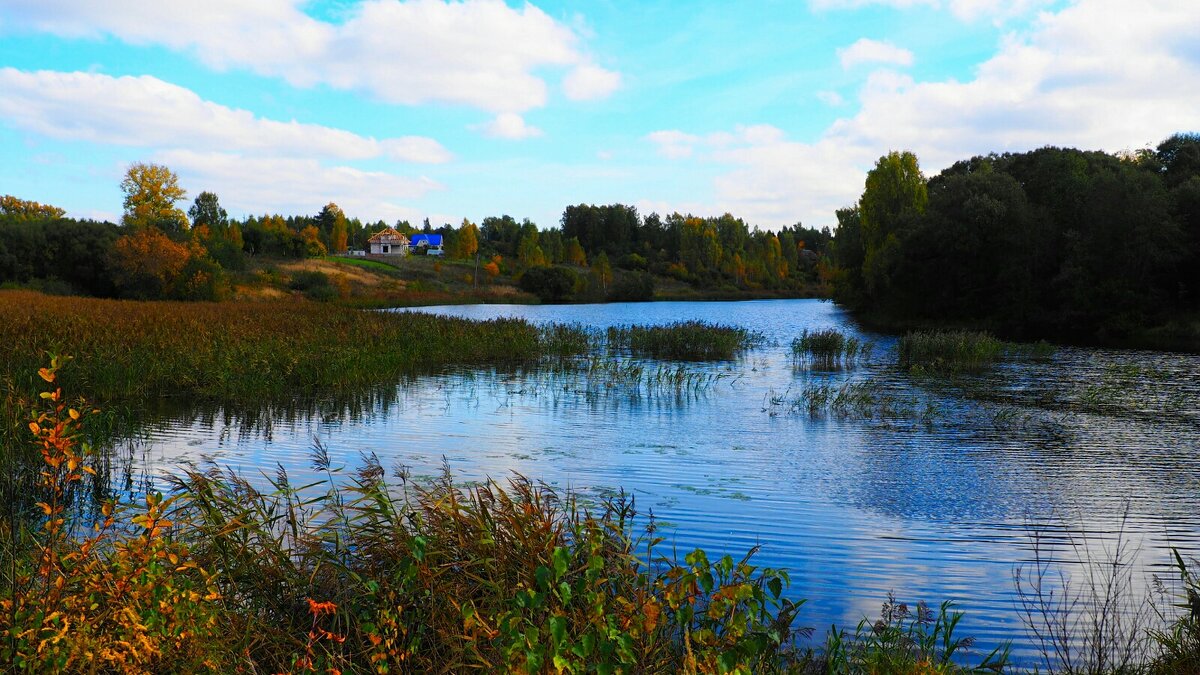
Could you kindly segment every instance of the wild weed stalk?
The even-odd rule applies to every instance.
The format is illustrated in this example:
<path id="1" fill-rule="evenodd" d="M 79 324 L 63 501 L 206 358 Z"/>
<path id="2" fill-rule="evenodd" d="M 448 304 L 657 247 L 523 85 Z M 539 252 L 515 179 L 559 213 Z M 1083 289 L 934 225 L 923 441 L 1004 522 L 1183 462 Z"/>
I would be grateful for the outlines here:
<path id="1" fill-rule="evenodd" d="M 971 637 L 959 637 L 955 631 L 964 614 L 953 610 L 953 602 L 943 602 L 936 613 L 921 601 L 912 612 L 907 604 L 898 602 L 890 592 L 887 601 L 883 604 L 880 618 L 873 622 L 865 619 L 859 623 L 852 638 L 836 628 L 831 629 L 825 648 L 825 672 L 834 675 L 865 673 L 1000 673 L 1009 665 L 1010 646 L 1006 644 L 996 648 L 971 666 L 966 654 L 975 642 Z"/>

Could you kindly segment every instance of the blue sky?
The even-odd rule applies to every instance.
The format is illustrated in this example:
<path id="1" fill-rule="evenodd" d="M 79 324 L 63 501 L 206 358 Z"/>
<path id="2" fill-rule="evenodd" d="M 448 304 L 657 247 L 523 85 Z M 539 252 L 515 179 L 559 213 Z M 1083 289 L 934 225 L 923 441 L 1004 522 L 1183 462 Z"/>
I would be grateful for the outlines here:
<path id="1" fill-rule="evenodd" d="M 911 149 L 929 174 L 972 154 L 1059 145 L 1118 151 L 1153 145 L 1172 132 L 1200 130 L 1200 4 L 1185 0 L 836 0 L 739 2 L 502 2 L 498 0 L 339 0 L 332 2 L 209 0 L 0 0 L 0 192 L 63 206 L 73 215 L 116 218 L 121 209 L 120 178 L 131 161 L 153 161 L 174 168 L 190 195 L 214 190 L 231 213 L 312 214 L 330 200 L 364 220 L 457 222 L 505 213 L 551 227 L 566 204 L 622 202 L 658 212 L 731 213 L 764 228 L 831 225 L 834 209 L 853 203 L 874 160 L 891 149 Z"/>

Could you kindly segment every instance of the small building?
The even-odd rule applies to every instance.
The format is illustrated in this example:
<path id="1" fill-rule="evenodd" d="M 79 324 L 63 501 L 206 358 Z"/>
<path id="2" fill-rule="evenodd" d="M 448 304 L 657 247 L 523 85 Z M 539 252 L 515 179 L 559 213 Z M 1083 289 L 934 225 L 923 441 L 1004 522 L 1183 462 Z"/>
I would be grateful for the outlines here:
<path id="1" fill-rule="evenodd" d="M 389 227 L 370 237 L 368 241 L 368 252 L 373 255 L 407 255 L 410 244 L 409 239 L 403 234 L 394 229 Z"/>
<path id="2" fill-rule="evenodd" d="M 409 247 L 414 251 L 419 249 L 423 249 L 427 255 L 438 256 L 443 255 L 443 236 L 440 234 L 414 234 L 409 243 Z"/>

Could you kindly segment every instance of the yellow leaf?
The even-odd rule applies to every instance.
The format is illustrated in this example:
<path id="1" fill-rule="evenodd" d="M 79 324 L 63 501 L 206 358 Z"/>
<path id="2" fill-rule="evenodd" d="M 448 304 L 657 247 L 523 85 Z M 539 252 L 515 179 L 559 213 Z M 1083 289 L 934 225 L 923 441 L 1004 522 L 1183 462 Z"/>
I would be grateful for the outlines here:
<path id="1" fill-rule="evenodd" d="M 80 414 L 77 410 L 73 409 L 69 409 L 69 413 L 70 417 L 74 420 L 78 420 L 80 418 Z"/>
<path id="2" fill-rule="evenodd" d="M 37 502 L 39 503 L 35 504 L 43 509 L 45 515 L 50 515 L 52 509 L 50 505 L 46 503 L 42 502 Z"/>

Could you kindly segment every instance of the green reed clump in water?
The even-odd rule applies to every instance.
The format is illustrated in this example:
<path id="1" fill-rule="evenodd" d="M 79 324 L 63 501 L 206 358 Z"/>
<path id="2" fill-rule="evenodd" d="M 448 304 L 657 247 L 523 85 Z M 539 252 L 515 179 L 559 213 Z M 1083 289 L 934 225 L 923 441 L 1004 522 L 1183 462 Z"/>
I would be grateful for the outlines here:
<path id="1" fill-rule="evenodd" d="M 683 321 L 661 326 L 649 326 L 631 325 L 610 327 L 607 332 L 608 348 L 614 351 L 627 351 L 634 356 L 674 360 L 699 361 L 732 359 L 749 349 L 762 343 L 765 339 L 761 333 L 736 326 L 714 324 L 702 321 Z"/>
<path id="2" fill-rule="evenodd" d="M 910 333 L 902 337 L 898 344 L 899 365 L 906 370 L 923 372 L 957 372 L 979 370 L 989 366 L 1000 360 L 1005 354 L 1007 344 L 987 333 L 971 331 L 930 331 Z"/>
<path id="3" fill-rule="evenodd" d="M 842 367 L 852 367 L 859 358 L 866 359 L 873 348 L 873 343 L 861 340 L 853 336 L 847 336 L 836 329 L 830 328 L 814 331 L 804 330 L 800 336 L 792 341 L 791 346 L 793 357 L 799 361 L 819 368 L 830 369 Z"/>

